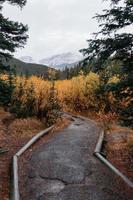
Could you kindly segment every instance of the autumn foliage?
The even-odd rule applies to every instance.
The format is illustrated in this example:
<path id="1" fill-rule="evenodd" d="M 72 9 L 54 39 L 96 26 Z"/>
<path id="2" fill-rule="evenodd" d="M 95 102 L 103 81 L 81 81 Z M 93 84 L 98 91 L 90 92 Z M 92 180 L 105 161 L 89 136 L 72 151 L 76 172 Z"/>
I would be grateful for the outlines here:
<path id="1" fill-rule="evenodd" d="M 22 107 L 22 108 L 29 105 L 27 104 L 31 104 L 28 106 L 32 106 L 32 112 L 36 115 L 38 115 L 41 110 L 47 107 L 50 94 L 50 89 L 51 85 L 50 82 L 44 80 L 35 76 L 33 76 L 29 78 L 21 77 L 17 77 L 15 81 L 15 90 L 13 94 L 12 101 L 12 105 L 15 106 L 19 101 Z"/>
<path id="2" fill-rule="evenodd" d="M 96 90 L 99 86 L 99 76 L 96 74 L 91 72 L 86 76 L 85 76 L 82 74 L 81 74 L 77 77 L 75 77 L 70 80 L 57 81 L 56 84 L 56 86 L 58 94 L 58 98 L 61 103 L 62 108 L 64 108 L 68 107 L 73 110 L 80 111 L 82 111 L 90 109 L 95 109 L 97 106 L 97 104 L 95 96 L 95 92 Z"/>
<path id="3" fill-rule="evenodd" d="M 52 87 L 52 82 L 50 81 L 45 80 L 42 78 L 34 76 L 28 77 L 30 78 L 22 77 L 19 76 L 14 78 L 14 81 L 15 89 L 13 93 L 12 98 L 10 109 L 11 112 L 17 117 L 21 118 L 25 118 L 35 116 L 41 119 L 45 119 L 46 120 L 48 124 L 52 124 L 54 122 L 54 118 L 53 117 L 51 122 L 51 115 L 56 115 L 56 110 L 58 106 L 55 95 L 53 95 Z"/>
<path id="4" fill-rule="evenodd" d="M 25 118 L 35 116 L 41 119 L 45 119 L 48 124 L 52 124 L 58 118 L 60 109 L 66 111 L 66 110 L 79 112 L 82 113 L 91 112 L 96 113 L 100 120 L 108 124 L 103 124 L 107 130 L 110 123 L 118 118 L 118 114 L 117 111 L 124 107 L 126 107 L 131 100 L 126 98 L 122 101 L 115 98 L 113 92 L 106 92 L 102 93 L 100 76 L 96 73 L 92 72 L 85 76 L 81 71 L 79 76 L 73 78 L 68 80 L 59 80 L 55 81 L 53 77 L 49 80 L 46 80 L 42 77 L 33 76 L 29 77 L 21 76 L 14 76 L 13 83 L 15 89 L 14 90 L 11 101 L 10 110 L 17 117 L 21 118 Z M 119 77 L 114 76 L 109 79 L 108 84 L 112 84 L 118 82 L 119 82 Z M 124 94 L 128 92 L 128 88 L 122 93 Z M 4 74 L 3 80 L 8 80 Z"/>

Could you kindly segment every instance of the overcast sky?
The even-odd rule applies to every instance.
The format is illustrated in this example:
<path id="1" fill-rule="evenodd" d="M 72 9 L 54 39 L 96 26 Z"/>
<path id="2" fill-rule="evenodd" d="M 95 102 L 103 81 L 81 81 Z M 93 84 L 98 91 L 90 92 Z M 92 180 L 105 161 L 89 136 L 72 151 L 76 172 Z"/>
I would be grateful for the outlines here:
<path id="1" fill-rule="evenodd" d="M 89 38 L 91 33 L 97 31 L 97 22 L 92 18 L 97 12 L 101 13 L 103 9 L 107 8 L 107 4 L 101 0 L 27 0 L 27 4 L 22 11 L 17 7 L 12 6 L 7 4 L 5 4 L 3 11 L 5 16 L 10 18 L 10 19 L 14 20 L 28 24 L 29 28 L 29 38 L 27 44 L 24 49 L 18 49 L 15 55 L 16 57 L 27 56 L 32 56 L 36 60 L 38 60 L 56 54 L 67 52 L 79 51 L 78 50 L 87 46 L 86 40 Z"/>

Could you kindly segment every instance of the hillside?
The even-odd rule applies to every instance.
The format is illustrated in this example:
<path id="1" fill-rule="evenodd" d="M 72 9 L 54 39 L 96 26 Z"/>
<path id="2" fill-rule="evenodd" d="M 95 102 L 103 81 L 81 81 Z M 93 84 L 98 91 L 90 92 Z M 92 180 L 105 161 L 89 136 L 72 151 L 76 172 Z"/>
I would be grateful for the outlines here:
<path id="1" fill-rule="evenodd" d="M 43 76 L 47 78 L 48 77 L 48 73 L 49 69 L 51 69 L 56 70 L 45 65 L 40 64 L 28 63 L 23 62 L 18 59 L 14 58 L 13 58 L 8 61 L 9 62 L 4 61 L 5 64 L 7 65 L 7 64 L 11 66 L 11 68 L 15 68 L 16 69 L 16 73 L 19 75 L 24 75 L 22 74 L 28 75 L 32 75 Z"/>

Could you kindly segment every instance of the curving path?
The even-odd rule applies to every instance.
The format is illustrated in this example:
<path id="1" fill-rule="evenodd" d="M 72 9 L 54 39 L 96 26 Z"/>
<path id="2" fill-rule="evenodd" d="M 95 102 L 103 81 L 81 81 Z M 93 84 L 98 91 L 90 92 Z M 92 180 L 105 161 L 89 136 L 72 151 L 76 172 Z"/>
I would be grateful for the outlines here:
<path id="1" fill-rule="evenodd" d="M 66 128 L 58 134 L 54 136 L 39 147 L 32 154 L 29 158 L 28 163 L 32 166 L 32 170 L 26 172 L 25 191 L 26 194 L 23 200 L 131 200 L 132 192 L 121 180 L 102 163 L 98 159 L 93 156 L 93 154 L 100 130 L 91 122 L 86 121 L 78 118 L 73 118 L 72 123 Z M 65 115 L 66 118 L 70 116 Z"/>

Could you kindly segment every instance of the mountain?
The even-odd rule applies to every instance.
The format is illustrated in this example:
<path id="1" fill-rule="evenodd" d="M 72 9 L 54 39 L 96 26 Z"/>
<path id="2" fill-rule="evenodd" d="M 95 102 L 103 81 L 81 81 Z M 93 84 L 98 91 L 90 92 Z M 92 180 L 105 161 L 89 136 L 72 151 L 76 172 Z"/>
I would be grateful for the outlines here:
<path id="1" fill-rule="evenodd" d="M 19 60 L 26 63 L 35 63 L 34 59 L 30 56 L 22 56 L 24 57 L 20 57 Z"/>
<path id="2" fill-rule="evenodd" d="M 46 78 L 48 78 L 48 73 L 49 69 L 51 69 L 55 71 L 56 70 L 45 65 L 31 63 L 27 63 L 23 62 L 18 59 L 14 58 L 11 58 L 11 59 L 7 61 L 3 60 L 3 62 L 2 60 L 3 64 L 8 65 L 12 68 L 14 68 L 16 70 L 16 74 L 21 75 L 33 75 L 42 76 Z"/>
<path id="3" fill-rule="evenodd" d="M 39 63 L 54 67 L 54 68 L 58 69 L 62 69 L 67 66 L 68 67 L 72 67 L 84 58 L 83 57 L 82 55 L 78 53 L 73 53 L 70 52 L 66 53 L 55 55 L 51 57 L 46 58 L 39 61 Z"/>
<path id="4" fill-rule="evenodd" d="M 41 64 L 33 63 L 35 62 L 33 58 L 29 56 L 25 56 L 20 58 L 21 59 L 12 58 L 7 61 L 3 59 L 3 64 L 11 66 L 11 68 L 15 68 L 16 70 L 16 74 L 21 75 L 33 75 L 42 76 L 46 78 L 48 78 L 48 73 L 49 69 L 51 69 L 57 72 L 56 70 L 60 69 L 64 69 L 66 66 L 70 68 L 70 67 L 74 67 L 77 63 L 83 59 L 82 55 L 78 53 L 73 53 L 69 52 L 67 53 L 66 53 L 55 55 L 51 57 L 43 59 L 40 61 L 38 62 Z"/>

